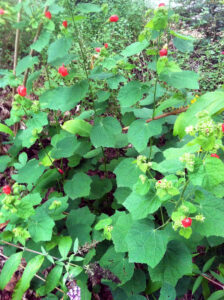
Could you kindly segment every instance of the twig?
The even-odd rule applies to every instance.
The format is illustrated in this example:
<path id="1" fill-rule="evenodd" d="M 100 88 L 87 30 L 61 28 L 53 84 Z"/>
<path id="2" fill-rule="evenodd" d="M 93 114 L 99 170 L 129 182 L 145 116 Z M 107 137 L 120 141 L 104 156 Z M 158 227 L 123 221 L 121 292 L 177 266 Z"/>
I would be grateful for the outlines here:
<path id="1" fill-rule="evenodd" d="M 221 287 L 223 291 L 224 289 L 224 285 L 221 284 L 215 281 L 209 277 L 205 274 L 200 274 L 200 276 L 201 276 L 209 281 L 215 285 L 220 287 L 220 289 Z"/>
<path id="2" fill-rule="evenodd" d="M 147 118 L 146 123 L 150 123 L 151 121 L 156 120 L 163 118 L 167 116 L 180 114 L 180 113 L 184 112 L 188 109 L 187 105 L 186 107 L 181 108 L 173 111 L 162 114 L 163 115 L 156 116 L 153 118 L 148 119 Z M 125 127 L 121 130 L 123 131 L 127 131 L 129 128 L 129 126 Z"/>
<path id="3" fill-rule="evenodd" d="M 36 34 L 34 38 L 33 43 L 36 42 L 39 36 L 43 26 L 43 22 L 41 22 L 38 27 Z M 28 78 L 29 70 L 30 69 L 27 69 L 24 76 L 23 84 L 25 87 Z M 34 50 L 35 49 L 31 49 L 29 55 L 32 56 L 33 56 Z M 44 10 L 44 15 L 45 13 L 48 9 L 48 6 L 46 6 Z"/>

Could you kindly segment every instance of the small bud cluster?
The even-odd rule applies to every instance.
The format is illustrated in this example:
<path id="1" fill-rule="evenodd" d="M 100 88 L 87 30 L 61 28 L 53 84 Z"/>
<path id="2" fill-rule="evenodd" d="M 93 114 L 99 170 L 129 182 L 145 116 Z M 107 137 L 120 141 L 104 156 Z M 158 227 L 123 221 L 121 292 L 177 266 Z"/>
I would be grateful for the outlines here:
<path id="1" fill-rule="evenodd" d="M 23 185 L 18 185 L 20 184 L 16 183 L 12 186 L 12 190 L 10 186 L 7 186 L 9 185 L 3 187 L 3 192 L 6 196 L 5 197 L 2 201 L 3 206 L 1 207 L 7 211 L 11 211 L 9 212 L 14 213 L 18 212 L 16 206 L 20 203 L 21 197 L 21 193 L 27 188 Z"/>
<path id="2" fill-rule="evenodd" d="M 151 162 L 147 162 L 147 160 L 146 156 L 140 155 L 137 158 L 137 162 L 136 160 L 137 165 L 142 172 L 146 173 L 148 169 L 149 170 L 152 166 L 152 163 Z"/>
<path id="3" fill-rule="evenodd" d="M 181 162 L 185 163 L 185 167 L 190 171 L 193 172 L 194 170 L 195 159 L 195 155 L 190 153 L 186 153 L 179 158 Z"/>
<path id="4" fill-rule="evenodd" d="M 167 190 L 173 187 L 173 186 L 172 182 L 167 180 L 168 179 L 162 179 L 164 180 L 160 180 L 156 182 L 156 188 L 159 189 Z"/>
<path id="5" fill-rule="evenodd" d="M 62 205 L 61 201 L 55 200 L 54 200 L 49 207 L 49 210 L 53 210 L 58 208 Z"/>
<path id="6" fill-rule="evenodd" d="M 29 238 L 30 236 L 29 232 L 24 228 L 19 226 L 17 227 L 12 230 L 13 233 L 16 238 L 21 238 L 25 240 Z"/>
<path id="7" fill-rule="evenodd" d="M 104 227 L 104 233 L 103 231 L 104 236 L 107 240 L 111 240 L 112 238 L 112 234 L 111 233 L 113 229 L 113 226 L 109 225 L 108 225 Z"/>

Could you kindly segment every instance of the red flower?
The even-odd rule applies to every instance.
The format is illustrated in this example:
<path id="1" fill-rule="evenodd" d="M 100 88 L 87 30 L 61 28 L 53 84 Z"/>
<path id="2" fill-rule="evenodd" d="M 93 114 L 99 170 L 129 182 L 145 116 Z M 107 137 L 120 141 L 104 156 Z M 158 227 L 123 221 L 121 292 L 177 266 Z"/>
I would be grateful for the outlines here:
<path id="1" fill-rule="evenodd" d="M 163 182 L 160 180 L 157 182 L 160 184 Z"/>
<path id="2" fill-rule="evenodd" d="M 191 226 L 192 222 L 192 220 L 189 216 L 188 218 L 184 218 L 181 222 L 184 228 L 185 227 L 186 228 Z"/>
<path id="3" fill-rule="evenodd" d="M 219 155 L 218 155 L 214 153 L 213 154 L 212 152 L 211 157 L 220 158 Z"/>
<path id="4" fill-rule="evenodd" d="M 116 15 L 112 15 L 109 19 L 110 22 L 117 22 L 119 19 L 120 18 Z"/>
<path id="5" fill-rule="evenodd" d="M 58 168 L 58 172 L 61 174 L 64 174 L 64 171 L 62 169 Z"/>
<path id="6" fill-rule="evenodd" d="M 9 195 L 7 194 L 11 194 L 11 187 L 9 185 L 5 185 L 3 188 L 3 193 Z"/>
<path id="7" fill-rule="evenodd" d="M 5 13 L 6 12 L 2 9 L 0 9 L 0 15 L 4 15 Z"/>
<path id="8" fill-rule="evenodd" d="M 165 56 L 167 56 L 168 51 L 166 50 L 168 49 L 162 48 L 159 52 L 160 57 Z"/>
<path id="9" fill-rule="evenodd" d="M 224 122 L 222 125 L 222 130 L 224 133 Z"/>
<path id="10" fill-rule="evenodd" d="M 66 20 L 62 22 L 62 24 L 66 29 L 68 25 L 68 22 Z"/>
<path id="11" fill-rule="evenodd" d="M 26 87 L 24 86 L 19 86 L 17 89 L 18 94 L 23 97 L 26 96 L 27 92 Z"/>
<path id="12" fill-rule="evenodd" d="M 165 5 L 165 3 L 161 3 L 157 6 L 160 7 L 164 7 Z"/>
<path id="13" fill-rule="evenodd" d="M 51 15 L 50 11 L 46 11 L 45 13 L 45 17 L 49 19 L 51 19 L 52 16 Z"/>
<path id="14" fill-rule="evenodd" d="M 61 75 L 62 76 L 64 77 L 68 75 L 69 74 L 67 70 L 68 69 L 64 67 L 64 63 L 61 67 L 59 67 L 58 71 Z"/>
<path id="15" fill-rule="evenodd" d="M 101 48 L 95 48 L 95 51 L 99 53 L 100 51 L 101 53 Z"/>
<path id="16" fill-rule="evenodd" d="M 224 55 L 224 51 L 220 52 L 223 54 L 221 55 Z"/>
<path id="17" fill-rule="evenodd" d="M 105 43 L 104 46 L 106 48 L 108 48 L 108 43 Z"/>

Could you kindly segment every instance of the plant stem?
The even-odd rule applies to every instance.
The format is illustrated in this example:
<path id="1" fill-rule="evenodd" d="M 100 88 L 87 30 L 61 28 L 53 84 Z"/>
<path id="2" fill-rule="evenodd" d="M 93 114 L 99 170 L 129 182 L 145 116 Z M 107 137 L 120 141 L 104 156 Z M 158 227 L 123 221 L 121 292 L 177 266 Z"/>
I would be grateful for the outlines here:
<path id="1" fill-rule="evenodd" d="M 161 214 L 162 224 L 164 224 L 164 219 L 162 207 L 161 205 L 160 210 Z"/>

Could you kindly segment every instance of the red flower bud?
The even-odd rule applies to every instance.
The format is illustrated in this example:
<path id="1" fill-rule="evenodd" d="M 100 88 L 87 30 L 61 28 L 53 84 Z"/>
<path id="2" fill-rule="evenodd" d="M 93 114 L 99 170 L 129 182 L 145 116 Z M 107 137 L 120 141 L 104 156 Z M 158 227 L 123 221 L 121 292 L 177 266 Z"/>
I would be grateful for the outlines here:
<path id="1" fill-rule="evenodd" d="M 101 48 L 95 48 L 95 51 L 99 53 L 100 51 L 101 53 Z"/>
<path id="2" fill-rule="evenodd" d="M 160 7 L 164 7 L 165 5 L 165 3 L 161 3 L 157 6 Z"/>
<path id="3" fill-rule="evenodd" d="M 220 158 L 219 155 L 218 155 L 214 153 L 213 154 L 212 152 L 211 157 Z"/>
<path id="4" fill-rule="evenodd" d="M 160 184 L 163 182 L 160 180 L 157 182 Z"/>
<path id="5" fill-rule="evenodd" d="M 9 185 L 5 185 L 3 188 L 3 193 L 9 195 L 7 194 L 11 194 L 11 187 Z"/>
<path id="6" fill-rule="evenodd" d="M 165 56 L 167 56 L 168 51 L 166 50 L 168 49 L 162 48 L 159 52 L 160 57 Z"/>
<path id="7" fill-rule="evenodd" d="M 191 226 L 192 222 L 192 220 L 189 216 L 188 218 L 184 218 L 181 222 L 184 228 L 185 227 L 186 228 Z"/>
<path id="8" fill-rule="evenodd" d="M 64 174 L 64 171 L 62 169 L 58 168 L 58 172 L 61 174 Z"/>
<path id="9" fill-rule="evenodd" d="M 27 92 L 26 87 L 24 86 L 19 86 L 17 89 L 18 94 L 23 97 L 26 96 Z"/>
<path id="10" fill-rule="evenodd" d="M 104 46 L 106 48 L 108 48 L 108 43 L 105 43 Z"/>
<path id="11" fill-rule="evenodd" d="M 117 22 L 119 19 L 120 18 L 116 15 L 112 15 L 109 19 L 110 22 Z"/>
<path id="12" fill-rule="evenodd" d="M 66 29 L 68 25 L 68 22 L 66 20 L 62 22 L 62 24 Z"/>
<path id="13" fill-rule="evenodd" d="M 224 122 L 222 125 L 222 132 L 224 132 Z"/>
<path id="14" fill-rule="evenodd" d="M 49 19 L 51 19 L 52 16 L 51 15 L 50 11 L 46 11 L 45 13 L 45 17 Z"/>
<path id="15" fill-rule="evenodd" d="M 4 15 L 5 13 L 6 12 L 2 9 L 0 9 L 0 15 Z"/>
<path id="16" fill-rule="evenodd" d="M 62 76 L 64 77 L 68 75 L 69 74 L 67 70 L 68 69 L 64 67 L 64 63 L 61 67 L 59 67 L 58 71 L 61 75 Z"/>
<path id="17" fill-rule="evenodd" d="M 224 55 L 224 51 L 220 52 L 223 54 L 221 55 Z"/>

